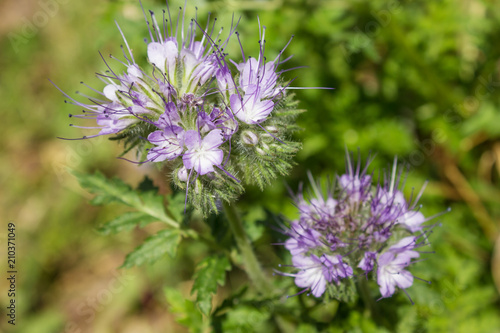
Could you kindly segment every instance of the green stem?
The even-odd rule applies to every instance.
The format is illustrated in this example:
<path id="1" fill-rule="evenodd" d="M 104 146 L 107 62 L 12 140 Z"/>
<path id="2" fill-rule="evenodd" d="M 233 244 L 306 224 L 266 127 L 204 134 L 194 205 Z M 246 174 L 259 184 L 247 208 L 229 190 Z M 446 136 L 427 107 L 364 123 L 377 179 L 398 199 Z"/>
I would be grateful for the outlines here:
<path id="1" fill-rule="evenodd" d="M 256 257 L 251 244 L 246 234 L 241 220 L 234 203 L 232 205 L 224 201 L 223 203 L 224 211 L 242 257 L 243 258 L 244 268 L 247 274 L 259 292 L 267 294 L 272 293 L 273 288 Z"/>
<path id="2" fill-rule="evenodd" d="M 374 301 L 370 292 L 370 289 L 368 284 L 368 280 L 362 277 L 360 277 L 357 282 L 358 290 L 365 305 L 368 309 L 370 313 L 371 317 L 377 325 L 385 327 L 391 329 L 390 325 L 387 322 L 383 316 L 381 316 Z"/>

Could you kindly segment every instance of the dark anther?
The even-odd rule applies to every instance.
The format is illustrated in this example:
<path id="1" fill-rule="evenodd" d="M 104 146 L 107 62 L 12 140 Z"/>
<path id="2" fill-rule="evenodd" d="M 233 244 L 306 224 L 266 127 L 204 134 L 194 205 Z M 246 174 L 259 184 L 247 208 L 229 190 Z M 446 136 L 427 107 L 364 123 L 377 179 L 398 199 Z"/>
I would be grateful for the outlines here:
<path id="1" fill-rule="evenodd" d="M 74 115 L 71 114 L 69 114 L 69 118 L 70 118 Z"/>

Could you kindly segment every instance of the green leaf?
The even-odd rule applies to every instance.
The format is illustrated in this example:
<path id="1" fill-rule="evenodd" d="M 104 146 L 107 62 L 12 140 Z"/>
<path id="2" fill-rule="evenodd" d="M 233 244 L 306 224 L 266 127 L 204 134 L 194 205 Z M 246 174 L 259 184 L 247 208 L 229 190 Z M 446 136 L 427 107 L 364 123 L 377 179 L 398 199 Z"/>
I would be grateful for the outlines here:
<path id="1" fill-rule="evenodd" d="M 202 332 L 206 331 L 206 330 L 201 313 L 197 310 L 195 304 L 191 301 L 185 298 L 178 289 L 172 288 L 165 288 L 164 290 L 167 300 L 169 304 L 169 312 L 175 315 L 177 322 L 188 327 L 190 332 Z"/>
<path id="2" fill-rule="evenodd" d="M 269 321 L 271 316 L 267 307 L 259 308 L 245 305 L 241 305 L 234 308 L 230 311 L 228 311 L 226 320 L 222 323 L 222 331 L 227 333 L 246 332 L 272 332 L 274 331 Z"/>
<path id="3" fill-rule="evenodd" d="M 169 196 L 168 205 L 167 204 L 168 209 L 176 221 L 181 221 L 184 219 L 185 215 L 184 213 L 185 209 L 185 193 L 181 192 L 178 192 L 173 195 Z M 188 211 L 189 213 L 189 208 Z M 190 214 L 185 214 L 188 215 Z"/>
<path id="4" fill-rule="evenodd" d="M 143 206 L 140 210 L 150 215 L 155 217 L 161 221 L 173 221 L 167 215 L 165 209 L 163 197 L 153 192 L 149 191 L 141 195 L 142 203 L 143 201 Z"/>
<path id="5" fill-rule="evenodd" d="M 119 202 L 128 206 L 135 207 L 142 205 L 140 199 L 137 193 L 131 189 L 129 185 L 126 184 L 118 178 L 108 179 L 99 171 L 92 175 L 87 175 L 73 171 L 73 173 L 77 178 L 81 186 L 90 192 L 96 194 L 96 197 L 90 202 L 94 205 L 101 205 L 113 202 Z"/>
<path id="6" fill-rule="evenodd" d="M 305 323 L 300 323 L 296 331 L 296 333 L 310 333 L 317 332 L 316 328 L 313 325 Z"/>
<path id="7" fill-rule="evenodd" d="M 137 225 L 143 227 L 148 224 L 157 220 L 157 219 L 153 217 L 142 212 L 128 212 L 110 221 L 98 228 L 98 232 L 105 235 L 118 233 L 122 231 L 127 231 L 133 229 Z"/>
<path id="8" fill-rule="evenodd" d="M 231 266 L 227 257 L 212 256 L 206 258 L 199 263 L 197 267 L 197 270 L 194 276 L 194 284 L 191 293 L 197 292 L 197 298 L 196 300 L 199 307 L 203 314 L 209 316 L 212 309 L 212 294 L 217 293 L 217 286 L 219 285 L 223 286 L 225 283 L 225 272 L 230 270 Z"/>
<path id="9" fill-rule="evenodd" d="M 160 231 L 156 234 L 147 238 L 144 243 L 139 246 L 132 252 L 128 254 L 122 267 L 129 268 L 135 266 L 139 266 L 146 263 L 154 263 L 167 253 L 171 256 L 175 256 L 176 250 L 181 238 L 180 235 L 180 230 L 176 229 L 166 229 Z"/>
<path id="10" fill-rule="evenodd" d="M 138 191 L 133 189 L 118 178 L 107 179 L 103 174 L 97 171 L 94 175 L 87 175 L 73 171 L 73 173 L 77 178 L 81 186 L 97 196 L 90 202 L 95 205 L 101 205 L 113 202 L 118 202 L 133 208 L 143 213 L 148 215 L 156 220 L 164 222 L 173 227 L 178 227 L 179 223 L 175 221 L 167 215 L 165 210 L 162 196 L 156 193 L 157 189 L 153 186 L 151 181 L 147 177 L 141 184 Z"/>

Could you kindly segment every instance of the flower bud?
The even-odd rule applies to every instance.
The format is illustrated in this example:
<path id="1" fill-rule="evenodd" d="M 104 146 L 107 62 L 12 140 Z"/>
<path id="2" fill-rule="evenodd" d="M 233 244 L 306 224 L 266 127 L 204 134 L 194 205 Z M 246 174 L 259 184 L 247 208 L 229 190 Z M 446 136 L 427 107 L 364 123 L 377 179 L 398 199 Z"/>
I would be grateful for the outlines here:
<path id="1" fill-rule="evenodd" d="M 179 169 L 177 175 L 179 180 L 185 182 L 187 181 L 188 175 L 187 170 L 184 166 L 180 168 Z"/>
<path id="2" fill-rule="evenodd" d="M 263 128 L 268 132 L 272 134 L 274 134 L 278 133 L 279 130 L 278 129 L 276 126 L 267 126 Z"/>
<path id="3" fill-rule="evenodd" d="M 261 146 L 262 147 L 257 147 L 255 148 L 256 152 L 260 155 L 265 156 L 270 155 L 268 154 L 269 148 L 269 147 L 266 143 L 262 143 Z"/>
<path id="4" fill-rule="evenodd" d="M 250 131 L 246 130 L 248 131 L 244 131 L 241 136 L 242 143 L 248 146 L 254 146 L 258 144 L 259 140 L 258 136 L 254 133 Z"/>

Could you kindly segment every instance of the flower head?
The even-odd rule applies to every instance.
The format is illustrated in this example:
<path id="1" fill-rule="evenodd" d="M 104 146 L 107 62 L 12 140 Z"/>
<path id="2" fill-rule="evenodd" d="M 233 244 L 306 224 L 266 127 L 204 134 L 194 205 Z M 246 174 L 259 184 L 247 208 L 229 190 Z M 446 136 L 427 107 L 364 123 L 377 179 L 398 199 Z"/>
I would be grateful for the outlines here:
<path id="1" fill-rule="evenodd" d="M 125 44 L 124 61 L 120 61 L 125 67 L 122 73 L 111 70 L 98 76 L 105 84 L 102 90 L 89 88 L 101 95 L 99 99 L 89 97 L 90 103 L 82 103 L 65 94 L 75 105 L 84 109 L 84 114 L 73 117 L 94 120 L 97 125 L 86 127 L 99 129 L 98 133 L 84 138 L 110 134 L 125 141 L 126 152 L 137 146 L 139 163 L 152 162 L 167 162 L 171 164 L 172 178 L 178 187 L 185 189 L 190 201 L 205 212 L 217 210 L 216 200 L 233 200 L 244 191 L 241 181 L 262 187 L 279 174 L 284 174 L 292 165 L 289 161 L 301 146 L 297 143 L 287 140 L 297 128 L 293 118 L 302 111 L 296 109 L 292 94 L 285 94 L 285 90 L 289 88 L 282 78 L 282 71 L 278 69 L 287 59 L 281 60 L 286 45 L 272 62 L 266 60 L 264 47 L 266 28 L 259 28 L 261 47 L 257 58 L 246 56 L 236 29 L 238 24 L 233 22 L 226 37 L 222 37 L 222 29 L 217 33 L 215 27 L 215 20 L 211 21 L 209 15 L 206 26 L 202 27 L 197 19 L 185 20 L 185 9 L 180 8 L 177 19 L 173 18 L 170 11 L 164 12 L 162 20 L 158 20 L 153 12 L 144 13 L 150 35 L 145 40 L 147 47 L 147 59 L 136 61 L 123 32 L 118 28 Z M 230 59 L 226 49 L 231 37 L 236 34 L 242 50 L 241 61 Z M 190 187 L 196 187 L 196 195 L 186 190 Z"/>
<path id="2" fill-rule="evenodd" d="M 428 220 L 416 207 L 423 189 L 414 201 L 410 202 L 405 199 L 400 182 L 403 173 L 398 171 L 396 158 L 391 173 L 384 180 L 382 184 L 373 184 L 371 175 L 366 174 L 369 161 L 362 171 L 359 161 L 355 169 L 348 154 L 346 174 L 337 177 L 337 182 L 323 196 L 320 184 L 316 183 L 310 175 L 313 190 L 309 200 L 301 192 L 294 198 L 299 211 L 299 218 L 291 223 L 291 228 L 285 231 L 288 238 L 284 244 L 292 256 L 292 264 L 299 272 L 285 275 L 295 276 L 296 286 L 312 291 L 313 296 L 320 297 L 327 289 L 333 297 L 340 297 L 335 287 L 356 276 L 362 277 L 375 273 L 382 297 L 390 297 L 397 289 L 408 289 L 413 283 L 413 276 L 408 269 L 414 259 L 420 256 L 417 248 L 426 244 L 428 231 L 432 228 L 422 224 Z"/>

